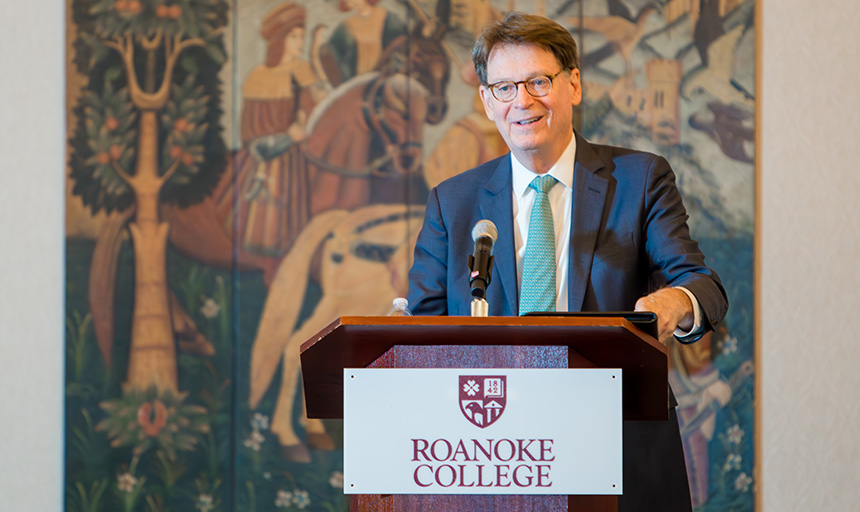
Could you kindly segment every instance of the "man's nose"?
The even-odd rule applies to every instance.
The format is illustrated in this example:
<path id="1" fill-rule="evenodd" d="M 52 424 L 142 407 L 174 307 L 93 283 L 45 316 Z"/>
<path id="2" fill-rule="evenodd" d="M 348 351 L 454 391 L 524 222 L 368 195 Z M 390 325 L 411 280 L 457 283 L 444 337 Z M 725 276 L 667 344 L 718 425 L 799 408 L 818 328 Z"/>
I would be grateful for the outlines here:
<path id="1" fill-rule="evenodd" d="M 528 91 L 525 83 L 517 84 L 517 94 L 513 101 L 518 106 L 527 106 L 534 102 L 534 98 Z"/>

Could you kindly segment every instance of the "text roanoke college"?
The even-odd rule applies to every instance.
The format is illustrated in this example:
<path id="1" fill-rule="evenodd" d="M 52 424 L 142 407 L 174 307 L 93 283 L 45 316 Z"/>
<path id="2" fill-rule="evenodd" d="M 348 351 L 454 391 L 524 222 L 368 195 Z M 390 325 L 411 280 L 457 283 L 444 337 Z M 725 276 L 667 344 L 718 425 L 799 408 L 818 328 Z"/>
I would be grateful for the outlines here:
<path id="1" fill-rule="evenodd" d="M 453 442 L 443 438 L 430 441 L 424 439 L 412 439 L 412 461 L 422 463 L 415 467 L 413 477 L 415 484 L 421 487 L 511 487 L 551 487 L 552 483 L 550 478 L 551 464 L 546 464 L 555 460 L 552 450 L 554 441 L 550 439 L 512 439 L 460 440 Z"/>

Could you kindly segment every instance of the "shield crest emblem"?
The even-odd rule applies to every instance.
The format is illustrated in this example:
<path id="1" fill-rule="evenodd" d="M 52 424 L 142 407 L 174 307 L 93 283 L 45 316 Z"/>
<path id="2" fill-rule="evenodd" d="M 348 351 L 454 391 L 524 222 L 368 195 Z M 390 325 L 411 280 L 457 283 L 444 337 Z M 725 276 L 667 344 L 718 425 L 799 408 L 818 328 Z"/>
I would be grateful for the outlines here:
<path id="1" fill-rule="evenodd" d="M 498 420 L 504 411 L 506 403 L 506 376 L 489 376 L 485 375 L 475 376 L 461 376 L 459 378 L 459 395 L 460 409 L 464 416 L 473 424 L 481 428 L 485 428 Z"/>

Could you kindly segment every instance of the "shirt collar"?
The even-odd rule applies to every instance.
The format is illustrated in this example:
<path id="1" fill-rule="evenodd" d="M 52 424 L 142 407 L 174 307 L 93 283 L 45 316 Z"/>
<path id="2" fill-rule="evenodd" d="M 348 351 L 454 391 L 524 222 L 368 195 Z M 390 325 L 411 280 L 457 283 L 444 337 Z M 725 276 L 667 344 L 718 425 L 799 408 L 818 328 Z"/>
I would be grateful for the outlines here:
<path id="1" fill-rule="evenodd" d="M 550 169 L 547 174 L 551 175 L 568 188 L 572 190 L 574 168 L 576 152 L 576 136 L 573 135 L 568 145 L 558 160 Z M 526 192 L 531 181 L 538 175 L 527 168 L 521 163 L 517 159 L 511 151 L 512 179 L 513 189 L 516 197 L 522 197 Z"/>

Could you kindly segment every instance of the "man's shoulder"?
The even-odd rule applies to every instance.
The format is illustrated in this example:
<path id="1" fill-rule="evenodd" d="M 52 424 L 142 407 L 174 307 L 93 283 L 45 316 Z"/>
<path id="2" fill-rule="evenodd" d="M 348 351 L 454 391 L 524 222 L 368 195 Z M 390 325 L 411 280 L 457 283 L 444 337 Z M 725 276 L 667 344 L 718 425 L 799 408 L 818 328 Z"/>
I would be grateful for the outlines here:
<path id="1" fill-rule="evenodd" d="M 647 151 L 635 149 L 627 147 L 593 143 L 586 140 L 586 142 L 602 162 L 613 170 L 636 170 L 649 167 L 654 162 L 662 158 L 657 154 Z"/>
<path id="2" fill-rule="evenodd" d="M 436 188 L 440 191 L 462 190 L 465 188 L 473 188 L 477 186 L 485 185 L 498 169 L 499 165 L 502 164 L 505 158 L 510 158 L 509 153 L 478 166 L 448 178 L 440 183 Z"/>

